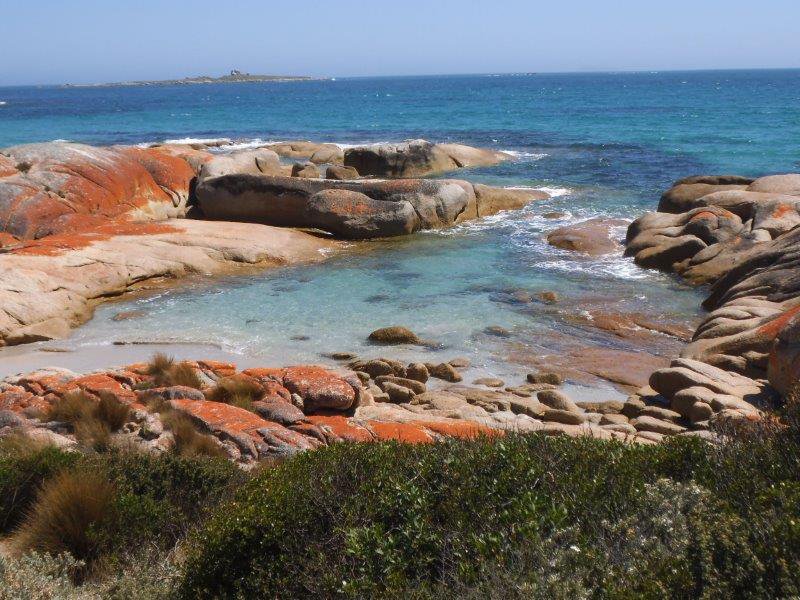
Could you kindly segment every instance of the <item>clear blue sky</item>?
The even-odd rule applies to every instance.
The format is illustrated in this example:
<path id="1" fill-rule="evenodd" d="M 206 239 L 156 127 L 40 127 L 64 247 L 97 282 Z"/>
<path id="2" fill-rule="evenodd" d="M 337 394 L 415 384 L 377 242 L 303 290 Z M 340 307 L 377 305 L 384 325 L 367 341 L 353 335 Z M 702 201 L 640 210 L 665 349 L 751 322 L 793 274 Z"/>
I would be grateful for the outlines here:
<path id="1" fill-rule="evenodd" d="M 201 74 L 219 75 L 233 68 L 260 74 L 303 74 L 329 76 L 554 71 L 800 67 L 800 0 L 494 0 L 399 0 L 385 1 L 335 0 L 215 0 L 0 0 L 0 85 L 172 78 Z"/>

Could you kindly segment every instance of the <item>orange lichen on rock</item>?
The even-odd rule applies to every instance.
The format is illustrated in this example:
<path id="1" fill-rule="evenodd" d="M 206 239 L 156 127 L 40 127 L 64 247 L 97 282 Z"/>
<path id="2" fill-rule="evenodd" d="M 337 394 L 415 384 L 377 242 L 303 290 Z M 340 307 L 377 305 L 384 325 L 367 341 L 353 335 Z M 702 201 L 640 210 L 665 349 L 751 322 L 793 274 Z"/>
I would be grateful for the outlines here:
<path id="1" fill-rule="evenodd" d="M 181 399 L 169 401 L 173 407 L 189 414 L 199 420 L 210 430 L 222 430 L 235 433 L 245 433 L 252 436 L 259 437 L 256 433 L 258 429 L 269 426 L 270 422 L 247 410 L 231 405 L 218 402 Z"/>
<path id="2" fill-rule="evenodd" d="M 209 371 L 219 377 L 229 377 L 235 375 L 237 371 L 235 363 L 224 362 L 211 360 L 203 360 L 197 361 L 196 365 L 201 369 L 205 371 Z"/>
<path id="3" fill-rule="evenodd" d="M 800 313 L 800 304 L 783 312 L 782 314 L 758 328 L 757 333 L 760 335 L 775 338 L 783 328 L 791 321 L 794 316 Z"/>
<path id="4" fill-rule="evenodd" d="M 400 423 L 369 421 L 368 425 L 375 435 L 376 440 L 393 440 L 408 443 L 431 443 L 435 440 L 423 427 L 415 423 Z"/>
<path id="5" fill-rule="evenodd" d="M 309 416 L 305 419 L 310 423 L 316 426 L 323 426 L 329 429 L 335 437 L 343 441 L 360 442 L 366 442 L 373 441 L 374 437 L 370 431 L 352 420 L 342 416 Z"/>
<path id="6" fill-rule="evenodd" d="M 413 423 L 437 434 L 447 437 L 466 439 L 472 439 L 482 436 L 497 436 L 503 432 L 469 421 L 458 421 L 454 420 L 450 422 L 432 421 L 416 421 Z"/>
<path id="7" fill-rule="evenodd" d="M 17 388 L 0 392 L 0 410 L 10 411 L 16 413 L 22 413 L 30 410 L 45 411 L 49 408 L 50 404 L 44 397 L 34 394 L 22 388 Z"/>
<path id="8" fill-rule="evenodd" d="M 111 239 L 117 236 L 142 236 L 169 233 L 176 233 L 180 231 L 168 224 L 148 222 L 141 223 L 129 222 L 110 222 L 101 217 L 87 217 L 85 221 L 87 229 L 73 234 L 53 235 L 40 239 L 21 242 L 9 251 L 12 253 L 25 255 L 54 256 L 73 250 L 90 246 L 94 242 Z"/>
<path id="9" fill-rule="evenodd" d="M 109 220 L 132 218 L 143 220 L 156 220 L 183 215 L 195 174 L 194 169 L 180 157 L 154 149 L 131 147 L 100 148 L 63 142 L 52 142 L 11 147 L 4 150 L 6 154 L 0 163 L 0 230 L 22 238 L 31 239 L 85 229 L 80 217 L 97 216 Z"/>
<path id="10" fill-rule="evenodd" d="M 16 161 L 5 155 L 0 154 L 0 177 L 7 177 L 12 175 L 16 175 L 18 172 L 16 165 L 17 165 Z"/>
<path id="11" fill-rule="evenodd" d="M 699 211 L 688 220 L 693 221 L 702 220 L 706 219 L 713 220 L 717 219 L 717 215 L 713 212 L 707 211 Z"/>

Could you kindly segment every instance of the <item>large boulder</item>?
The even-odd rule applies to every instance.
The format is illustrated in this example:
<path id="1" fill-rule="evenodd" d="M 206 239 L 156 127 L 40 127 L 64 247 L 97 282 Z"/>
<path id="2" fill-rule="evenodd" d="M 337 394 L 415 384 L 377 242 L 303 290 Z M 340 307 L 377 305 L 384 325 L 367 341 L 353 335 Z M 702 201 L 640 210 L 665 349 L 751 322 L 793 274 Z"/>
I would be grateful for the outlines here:
<path id="1" fill-rule="evenodd" d="M 794 391 L 799 391 L 800 379 L 800 311 L 795 310 L 788 321 L 779 331 L 769 356 L 768 371 L 769 382 L 778 392 L 785 396 Z"/>
<path id="2" fill-rule="evenodd" d="M 635 257 L 636 263 L 643 267 L 680 272 L 691 266 L 690 260 L 711 245 L 734 240 L 744 230 L 741 218 L 726 209 L 714 206 L 696 208 L 682 214 L 658 213 L 650 213 L 634 221 L 628 229 L 626 255 Z"/>
<path id="3" fill-rule="evenodd" d="M 417 215 L 411 230 L 427 229 L 449 225 L 477 215 L 474 191 L 471 184 L 454 180 L 341 181 L 284 177 L 270 177 L 246 175 L 228 175 L 203 181 L 198 185 L 196 193 L 199 205 L 205 215 L 212 219 L 254 222 L 282 226 L 323 228 L 328 219 L 327 213 L 331 208 L 335 194 L 329 194 L 315 201 L 313 210 L 309 211 L 312 196 L 324 190 L 333 190 L 358 192 L 380 203 L 370 205 L 373 216 L 385 208 L 384 202 L 409 204 Z M 323 205 L 327 216 L 320 222 L 309 222 L 310 215 L 319 215 Z M 359 210 L 367 204 L 356 202 L 351 205 Z M 339 205 L 353 200 L 353 195 L 343 201 Z M 398 214 L 406 214 L 406 209 L 399 209 Z M 404 227 L 394 235 L 407 232 Z M 353 214 L 357 221 L 360 215 Z"/>
<path id="4" fill-rule="evenodd" d="M 662 195 L 658 208 L 658 212 L 675 213 L 682 213 L 696 206 L 697 199 L 714 192 L 733 190 L 745 190 L 749 187 L 747 183 L 709 183 L 714 179 L 702 178 L 691 178 L 693 179 L 679 181 Z"/>
<path id="5" fill-rule="evenodd" d="M 0 176 L 0 230 L 23 239 L 39 238 L 56 233 L 71 233 L 84 230 L 109 220 L 156 220 L 184 216 L 195 171 L 185 160 L 157 148 L 115 147 L 101 148 L 65 142 L 50 142 L 5 148 L 0 153 L 4 158 L 0 171 L 6 176 Z"/>
<path id="6" fill-rule="evenodd" d="M 295 177 L 315 179 L 320 177 L 320 172 L 317 166 L 312 163 L 295 163 L 291 169 L 291 176 Z"/>
<path id="7" fill-rule="evenodd" d="M 356 169 L 339 165 L 332 165 L 327 168 L 326 173 L 326 179 L 335 180 L 349 180 L 356 179 L 360 176 Z"/>
<path id="8" fill-rule="evenodd" d="M 501 211 L 519 209 L 536 200 L 544 200 L 549 198 L 549 194 L 541 190 L 512 188 L 498 188 L 481 184 L 473 184 L 476 200 L 477 216 L 481 217 L 495 214 Z"/>
<path id="9" fill-rule="evenodd" d="M 270 144 L 265 147 L 275 152 L 281 157 L 293 159 L 306 159 L 316 164 L 332 163 L 333 164 L 341 164 L 343 157 L 343 152 L 341 148 L 335 144 L 306 141 L 289 141 Z"/>
<path id="10" fill-rule="evenodd" d="M 782 174 L 780 175 L 773 175 L 760 178 L 752 182 L 748 188 L 749 191 L 790 195 L 800 195 L 800 174 Z"/>
<path id="11" fill-rule="evenodd" d="M 395 202 L 373 199 L 359 192 L 340 189 L 328 189 L 315 193 L 309 200 L 305 208 L 308 226 L 315 227 L 347 239 L 361 239 L 405 235 L 413 232 L 418 223 L 417 215 L 412 205 L 406 201 Z"/>
<path id="12" fill-rule="evenodd" d="M 379 144 L 349 148 L 344 152 L 344 165 L 355 167 L 361 175 L 398 178 L 419 177 L 466 167 L 490 166 L 511 158 L 508 154 L 491 150 L 475 148 L 458 144 L 434 144 L 425 140 L 409 140 L 399 143 Z"/>
<path id="13" fill-rule="evenodd" d="M 261 148 L 260 149 L 246 150 L 215 156 L 201 166 L 199 177 L 200 180 L 237 173 L 241 173 L 257 175 L 281 175 L 281 164 L 278 155 L 272 150 Z"/>

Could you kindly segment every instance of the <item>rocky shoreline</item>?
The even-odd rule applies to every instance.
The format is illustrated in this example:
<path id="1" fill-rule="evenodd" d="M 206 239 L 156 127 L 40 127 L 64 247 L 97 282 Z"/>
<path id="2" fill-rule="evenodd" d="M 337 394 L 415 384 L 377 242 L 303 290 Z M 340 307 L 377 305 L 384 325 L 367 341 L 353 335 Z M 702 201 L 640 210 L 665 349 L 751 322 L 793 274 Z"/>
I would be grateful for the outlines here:
<path id="1" fill-rule="evenodd" d="M 404 364 L 386 356 L 365 358 L 339 353 L 340 370 L 311 365 L 237 370 L 234 364 L 197 360 L 158 367 L 141 363 L 87 374 L 52 369 L 4 379 L 0 384 L 1 433 L 20 431 L 70 448 L 82 442 L 70 424 L 47 418 L 58 404 L 80 393 L 86 402 L 113 401 L 131 408 L 131 418 L 112 436 L 154 452 L 169 451 L 177 437 L 162 421 L 165 407 L 186 417 L 233 460 L 243 465 L 340 441 L 393 439 L 416 442 L 526 430 L 652 444 L 674 434 L 716 439 L 720 424 L 763 419 L 797 383 L 799 285 L 794 248 L 800 222 L 800 174 L 755 179 L 733 176 L 701 176 L 681 180 L 663 195 L 658 211 L 639 218 L 629 226 L 624 251 L 641 266 L 677 273 L 691 283 L 711 285 L 704 307 L 711 310 L 680 355 L 667 366 L 653 370 L 648 383 L 623 402 L 574 402 L 559 389 L 564 374 L 542 368 L 517 385 L 485 377 L 465 386 L 461 380 L 465 361 Z M 66 336 L 71 328 L 87 320 L 98 301 L 125 293 L 145 280 L 181 277 L 190 273 L 220 274 L 244 265 L 275 266 L 323 260 L 353 240 L 391 237 L 460 223 L 547 198 L 544 192 L 495 188 L 456 179 L 418 179 L 457 169 L 497 164 L 513 158 L 496 151 L 414 140 L 402 143 L 343 149 L 333 144 L 289 142 L 261 148 L 219 153 L 204 145 L 94 148 L 70 143 L 33 144 L 0 150 L 0 345 L 11 345 Z M 612 232 L 625 222 L 595 219 L 551 232 L 547 242 L 566 250 L 594 256 L 623 251 Z M 374 333 L 376 343 L 421 343 L 410 331 L 393 328 Z M 629 327 L 681 336 L 669 328 L 632 315 Z M 234 402 L 230 388 L 246 394 Z"/>
<path id="2" fill-rule="evenodd" d="M 354 168 L 343 172 L 348 153 L 333 145 L 298 142 L 214 155 L 203 145 L 164 145 L 150 148 L 128 147 L 97 148 L 73 143 L 53 142 L 12 147 L 0 151 L 0 346 L 62 337 L 91 316 L 94 305 L 153 278 L 178 278 L 192 273 L 220 275 L 244 265 L 277 266 L 321 260 L 342 248 L 342 240 L 401 235 L 428 228 L 447 226 L 547 197 L 543 192 L 499 189 L 458 180 L 382 180 L 359 178 L 342 182 L 342 176 L 359 177 Z M 446 155 L 439 145 L 415 141 L 393 146 L 394 163 L 409 172 L 430 174 L 457 167 L 455 162 L 442 163 L 441 156 L 461 156 L 460 166 L 508 159 L 494 152 L 449 145 Z M 385 148 L 361 148 L 359 157 L 369 152 L 386 157 Z M 308 164 L 283 164 L 280 157 L 292 159 L 308 157 Z M 320 179 L 317 164 L 327 165 L 328 178 Z"/>

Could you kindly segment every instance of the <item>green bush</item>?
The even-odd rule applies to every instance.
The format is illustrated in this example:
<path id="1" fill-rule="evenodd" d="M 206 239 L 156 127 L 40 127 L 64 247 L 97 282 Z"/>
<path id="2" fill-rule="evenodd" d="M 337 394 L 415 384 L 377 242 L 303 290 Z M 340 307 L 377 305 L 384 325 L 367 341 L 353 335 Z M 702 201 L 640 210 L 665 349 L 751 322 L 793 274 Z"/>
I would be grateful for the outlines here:
<path id="1" fill-rule="evenodd" d="M 800 552 L 797 431 L 774 430 L 715 449 L 700 440 L 683 438 L 652 446 L 535 435 L 414 446 L 391 443 L 338 445 L 299 456 L 259 475 L 193 537 L 181 590 L 182 597 L 521 597 L 745 597 L 788 596 L 800 593 Z"/>
<path id="2" fill-rule="evenodd" d="M 0 440 L 0 533 L 7 533 L 17 526 L 30 506 L 42 482 L 53 475 L 72 466 L 79 458 L 76 454 L 65 452 L 52 446 L 34 442 L 26 437 L 12 435 Z"/>
<path id="3" fill-rule="evenodd" d="M 170 454 L 158 456 L 118 450 L 97 454 L 64 453 L 52 447 L 33 444 L 27 438 L 0 443 L 0 497 L 2 501 L 4 532 L 13 532 L 19 550 L 36 549 L 57 553 L 66 550 L 93 566 L 98 560 L 107 563 L 121 560 L 131 549 L 146 545 L 170 549 L 187 531 L 205 518 L 213 507 L 245 482 L 249 476 L 225 459 L 187 458 Z M 108 491 L 101 506 L 89 514 L 90 500 L 101 496 L 91 490 L 101 489 Z"/>

